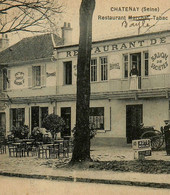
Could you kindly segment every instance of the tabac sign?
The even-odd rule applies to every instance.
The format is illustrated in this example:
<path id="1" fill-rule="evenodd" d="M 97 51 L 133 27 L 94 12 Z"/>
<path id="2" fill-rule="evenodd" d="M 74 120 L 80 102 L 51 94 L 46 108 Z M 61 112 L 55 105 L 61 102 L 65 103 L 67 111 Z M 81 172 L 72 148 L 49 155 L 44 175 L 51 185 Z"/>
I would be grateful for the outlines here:
<path id="1" fill-rule="evenodd" d="M 147 156 L 151 156 L 151 140 L 149 139 L 143 139 L 139 140 L 132 140 L 132 147 L 134 151 L 134 159 L 140 159 L 138 160 L 143 159 L 144 159 L 146 155 Z"/>

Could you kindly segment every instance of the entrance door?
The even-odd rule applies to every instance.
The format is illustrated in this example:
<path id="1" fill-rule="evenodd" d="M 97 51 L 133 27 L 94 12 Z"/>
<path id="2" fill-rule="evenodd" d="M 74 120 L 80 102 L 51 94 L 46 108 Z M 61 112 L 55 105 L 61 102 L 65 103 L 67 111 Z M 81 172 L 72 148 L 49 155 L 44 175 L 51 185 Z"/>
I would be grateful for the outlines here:
<path id="1" fill-rule="evenodd" d="M 31 124 L 32 129 L 33 131 L 34 127 L 39 127 L 39 107 L 37 106 L 33 107 L 31 107 Z"/>
<path id="2" fill-rule="evenodd" d="M 0 135 L 5 135 L 6 133 L 6 120 L 5 113 L 0 113 Z"/>
<path id="3" fill-rule="evenodd" d="M 67 136 L 71 136 L 71 107 L 64 107 L 62 108 L 61 109 L 61 116 L 64 120 L 66 124 L 66 128 L 65 128 L 64 132 L 61 133 L 61 137 Z"/>
<path id="4" fill-rule="evenodd" d="M 140 125 L 143 121 L 143 105 L 127 105 L 126 108 L 126 131 L 127 143 L 131 143 L 133 139 L 137 139 L 139 135 L 139 127 Z"/>

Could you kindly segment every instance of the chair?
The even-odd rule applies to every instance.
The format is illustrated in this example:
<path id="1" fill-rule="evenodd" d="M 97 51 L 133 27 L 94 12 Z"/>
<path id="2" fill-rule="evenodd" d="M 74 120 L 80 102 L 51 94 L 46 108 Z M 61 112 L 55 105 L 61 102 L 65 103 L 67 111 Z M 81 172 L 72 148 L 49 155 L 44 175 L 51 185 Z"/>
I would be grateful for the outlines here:
<path id="1" fill-rule="evenodd" d="M 37 147 L 33 146 L 31 152 L 32 157 L 33 156 L 37 156 L 38 152 Z"/>
<path id="2" fill-rule="evenodd" d="M 6 146 L 5 145 L 1 145 L 0 143 L 0 154 L 6 154 Z"/>
<path id="3" fill-rule="evenodd" d="M 10 145 L 8 145 L 9 155 L 9 157 L 16 157 L 17 150 L 16 146 Z"/>
<path id="4" fill-rule="evenodd" d="M 29 156 L 29 155 L 26 149 L 26 144 L 24 143 L 12 143 L 14 144 L 9 144 L 8 146 L 9 152 L 9 156 L 12 157 L 25 157 L 27 153 L 27 156 Z"/>
<path id="5" fill-rule="evenodd" d="M 53 147 L 49 147 L 49 158 L 55 158 L 59 157 L 59 144 L 54 144 Z"/>
<path id="6" fill-rule="evenodd" d="M 46 144 L 51 143 L 51 139 L 48 134 L 44 134 L 46 135 L 43 135 L 43 143 Z"/>
<path id="7" fill-rule="evenodd" d="M 43 157 L 47 158 L 47 152 L 49 152 L 49 148 L 42 146 L 41 145 L 38 149 L 38 158 L 42 158 L 40 157 L 45 158 Z"/>
<path id="8" fill-rule="evenodd" d="M 29 156 L 29 154 L 27 150 L 27 146 L 26 143 L 19 143 L 21 144 L 17 146 L 16 149 L 16 157 L 25 157 L 27 153 L 27 156 Z"/>
<path id="9" fill-rule="evenodd" d="M 64 141 L 59 143 L 59 158 L 61 153 L 63 154 L 63 157 L 69 157 L 69 141 L 68 140 L 64 140 Z"/>

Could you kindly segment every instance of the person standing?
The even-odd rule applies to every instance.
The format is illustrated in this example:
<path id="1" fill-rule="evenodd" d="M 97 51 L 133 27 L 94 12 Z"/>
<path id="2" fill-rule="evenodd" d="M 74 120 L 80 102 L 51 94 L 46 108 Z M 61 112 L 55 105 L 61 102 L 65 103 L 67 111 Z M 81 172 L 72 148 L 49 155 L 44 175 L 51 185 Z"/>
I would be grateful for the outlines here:
<path id="1" fill-rule="evenodd" d="M 131 76 L 130 81 L 130 90 L 137 90 L 138 88 L 138 72 L 137 68 L 135 64 L 134 65 L 133 63 L 132 68 L 130 72 L 130 78 Z"/>
<path id="2" fill-rule="evenodd" d="M 167 155 L 170 155 L 170 120 L 166 120 L 164 121 L 165 123 L 164 129 L 165 135 L 165 139 L 166 149 Z"/>

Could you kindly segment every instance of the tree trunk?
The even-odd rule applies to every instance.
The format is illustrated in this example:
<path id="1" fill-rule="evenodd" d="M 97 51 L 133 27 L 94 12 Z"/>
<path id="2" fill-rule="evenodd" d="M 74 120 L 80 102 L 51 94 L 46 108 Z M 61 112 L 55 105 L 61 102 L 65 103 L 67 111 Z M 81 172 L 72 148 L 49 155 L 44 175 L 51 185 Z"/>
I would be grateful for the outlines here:
<path id="1" fill-rule="evenodd" d="M 73 153 L 71 162 L 75 162 L 88 161 L 90 160 L 90 141 L 89 118 L 89 114 L 90 92 L 90 66 L 91 56 L 92 34 L 92 19 L 93 13 L 95 6 L 95 0 L 82 0 L 82 2 L 80 8 L 80 28 L 79 49 L 78 53 L 77 74 L 77 90 L 76 113 L 76 127 Z"/>

